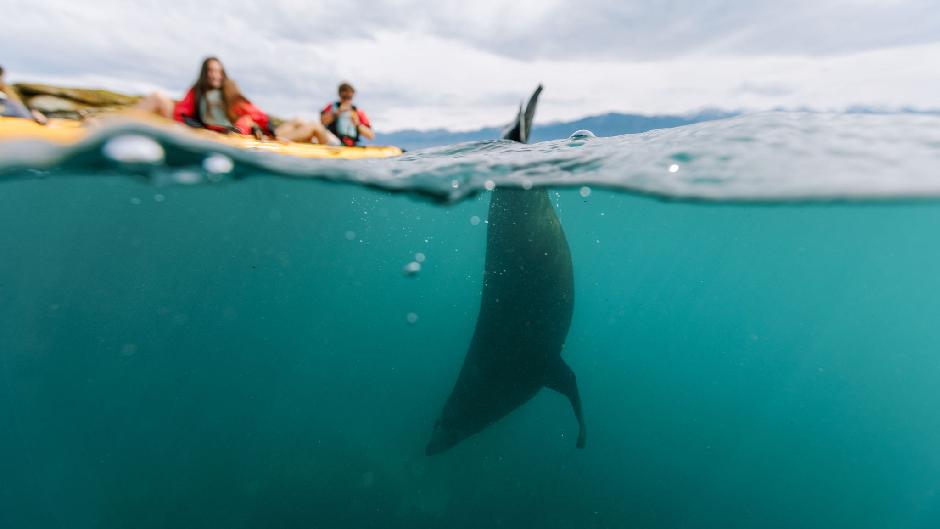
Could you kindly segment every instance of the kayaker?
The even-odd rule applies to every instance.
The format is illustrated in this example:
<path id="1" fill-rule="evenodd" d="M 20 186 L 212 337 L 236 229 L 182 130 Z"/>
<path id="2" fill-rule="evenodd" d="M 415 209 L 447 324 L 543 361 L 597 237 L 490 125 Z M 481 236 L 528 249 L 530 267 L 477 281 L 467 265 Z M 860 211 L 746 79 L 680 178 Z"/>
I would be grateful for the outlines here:
<path id="1" fill-rule="evenodd" d="M 30 110 L 23 104 L 15 90 L 6 84 L 4 76 L 5 72 L 2 66 L 0 66 L 0 117 L 13 117 L 33 120 L 40 124 L 45 125 L 48 121 L 45 115 L 36 110 Z"/>
<path id="2" fill-rule="evenodd" d="M 321 123 L 332 133 L 337 136 L 344 145 L 351 146 L 357 145 L 362 137 L 371 140 L 375 137 L 370 121 L 364 112 L 353 104 L 355 89 L 351 84 L 344 82 L 338 86 L 339 100 L 325 106 L 321 112 Z"/>
<path id="3" fill-rule="evenodd" d="M 174 103 L 163 94 L 155 93 L 145 98 L 137 105 L 140 108 L 194 127 L 203 128 L 220 132 L 235 132 L 246 135 L 254 135 L 260 139 L 265 136 L 273 136 L 268 116 L 243 95 L 234 81 L 228 77 L 220 60 L 214 56 L 203 60 L 199 77 L 181 101 Z"/>

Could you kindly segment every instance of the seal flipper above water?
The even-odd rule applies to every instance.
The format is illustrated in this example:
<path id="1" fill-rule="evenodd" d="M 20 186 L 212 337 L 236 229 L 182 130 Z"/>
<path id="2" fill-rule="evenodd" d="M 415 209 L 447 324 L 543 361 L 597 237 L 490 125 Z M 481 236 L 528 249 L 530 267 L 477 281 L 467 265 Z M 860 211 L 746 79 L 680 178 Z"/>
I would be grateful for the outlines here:
<path id="1" fill-rule="evenodd" d="M 586 429 L 582 411 L 582 406 L 576 379 L 576 375 L 563 359 L 559 356 L 554 361 L 550 363 L 546 371 L 544 386 L 560 393 L 568 398 L 572 406 L 574 413 L 579 425 L 579 433 L 576 445 L 577 448 L 584 448 L 586 439 Z"/>
<path id="2" fill-rule="evenodd" d="M 522 143 L 527 143 L 529 138 L 533 120 L 539 97 L 543 89 L 543 85 L 539 85 L 530 97 L 524 109 L 520 107 L 516 120 L 505 127 L 502 133 L 502 139 L 516 141 Z"/>

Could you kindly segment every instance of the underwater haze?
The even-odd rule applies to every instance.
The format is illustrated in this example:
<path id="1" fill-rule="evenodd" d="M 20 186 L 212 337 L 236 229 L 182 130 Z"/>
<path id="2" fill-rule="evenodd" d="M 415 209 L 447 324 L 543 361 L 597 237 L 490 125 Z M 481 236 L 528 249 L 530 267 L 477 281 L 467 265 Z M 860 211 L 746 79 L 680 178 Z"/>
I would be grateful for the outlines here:
<path id="1" fill-rule="evenodd" d="M 411 152 L 397 159 L 360 161 L 284 160 L 264 153 L 236 152 L 137 124 L 107 128 L 74 149 L 28 143 L 0 145 L 0 425 L 0 527 L 7 528 L 521 528 L 776 528 L 931 529 L 940 526 L 940 250 L 940 116 L 768 113 L 605 139 L 582 132 L 567 139 L 528 145 L 489 141 Z M 563 356 L 577 374 L 588 430 L 586 449 L 575 449 L 578 424 L 565 397 L 547 390 L 505 418 L 442 455 L 426 457 L 423 450 L 467 352 L 479 309 L 490 193 L 499 187 L 548 188 L 571 249 L 575 286 L 574 315 Z"/>

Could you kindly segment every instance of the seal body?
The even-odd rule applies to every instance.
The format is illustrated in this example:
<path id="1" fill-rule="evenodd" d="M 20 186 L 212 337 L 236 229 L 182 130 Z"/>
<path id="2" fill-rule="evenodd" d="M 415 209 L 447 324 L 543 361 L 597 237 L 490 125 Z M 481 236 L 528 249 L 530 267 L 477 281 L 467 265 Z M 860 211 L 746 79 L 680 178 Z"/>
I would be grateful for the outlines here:
<path id="1" fill-rule="evenodd" d="M 486 255 L 480 311 L 472 340 L 456 383 L 434 428 L 426 453 L 430 455 L 441 453 L 492 424 L 529 400 L 545 385 L 568 396 L 579 423 L 578 447 L 583 447 L 585 434 L 581 405 L 574 374 L 561 357 L 571 320 L 574 304 L 574 285 L 571 255 L 563 229 L 546 190 L 499 188 L 493 191 L 489 209 Z M 510 139 L 525 138 L 540 88 L 530 101 L 526 112 L 520 112 L 519 125 L 507 133 Z"/>

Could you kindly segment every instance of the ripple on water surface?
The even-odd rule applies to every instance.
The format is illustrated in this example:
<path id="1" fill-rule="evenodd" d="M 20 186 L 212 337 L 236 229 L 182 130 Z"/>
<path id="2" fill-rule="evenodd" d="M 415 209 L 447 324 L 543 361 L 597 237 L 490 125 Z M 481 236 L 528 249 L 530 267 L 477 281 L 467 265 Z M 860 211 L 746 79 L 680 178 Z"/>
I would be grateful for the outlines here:
<path id="1" fill-rule="evenodd" d="M 101 127 L 78 146 L 65 147 L 25 140 L 0 143 L 0 177 L 28 178 L 85 172 L 150 178 L 160 184 L 205 184 L 258 175 L 343 181 L 452 201 L 503 186 L 521 187 L 564 186 L 580 188 L 583 196 L 596 186 L 674 198 L 720 200 L 810 200 L 931 197 L 940 195 L 940 116 L 919 114 L 834 114 L 770 112 L 613 137 L 597 137 L 588 130 L 577 130 L 565 139 L 527 145 L 498 140 L 467 143 L 410 152 L 396 158 L 361 160 L 301 159 L 223 146 L 173 130 L 128 122 Z"/>

